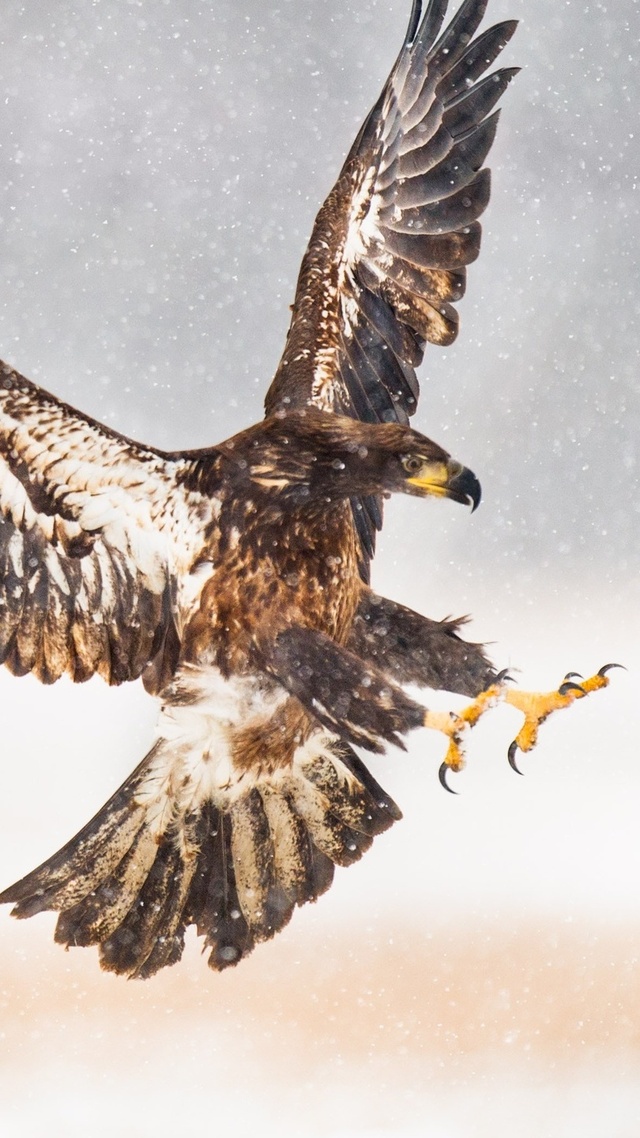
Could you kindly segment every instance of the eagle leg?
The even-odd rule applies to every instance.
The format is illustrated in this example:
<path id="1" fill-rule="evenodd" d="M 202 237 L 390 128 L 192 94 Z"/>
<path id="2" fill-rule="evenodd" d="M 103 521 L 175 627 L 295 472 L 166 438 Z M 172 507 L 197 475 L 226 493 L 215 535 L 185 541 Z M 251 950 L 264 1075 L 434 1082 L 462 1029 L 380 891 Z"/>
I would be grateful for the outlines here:
<path id="1" fill-rule="evenodd" d="M 596 674 L 585 680 L 576 673 L 568 673 L 558 688 L 550 692 L 533 692 L 514 689 L 505 689 L 503 696 L 504 701 L 524 714 L 524 722 L 518 734 L 509 746 L 508 753 L 509 764 L 516 773 L 521 774 L 516 762 L 517 752 L 527 753 L 534 748 L 537 742 L 539 727 L 554 712 L 570 706 L 573 702 L 607 686 L 610 682 L 607 673 L 612 667 L 619 667 L 623 665 L 609 664 L 602 667 Z"/>
<path id="2" fill-rule="evenodd" d="M 260 665 L 274 677 L 324 726 L 348 743 L 378 753 L 383 752 L 386 741 L 403 748 L 402 736 L 410 730 L 424 725 L 425 708 L 412 699 L 378 668 L 364 661 L 320 631 L 295 625 L 280 633 L 272 643 L 261 649 Z"/>
<path id="3" fill-rule="evenodd" d="M 347 646 L 350 651 L 369 663 L 373 663 L 398 684 L 411 684 L 473 697 L 478 696 L 497 680 L 496 672 L 486 657 L 483 646 L 463 640 L 458 634 L 466 620 L 432 620 L 406 607 L 363 588 Z"/>
<path id="4" fill-rule="evenodd" d="M 444 789 L 452 793 L 456 793 L 447 783 L 447 775 L 449 771 L 456 773 L 462 770 L 465 764 L 463 741 L 467 732 L 475 726 L 484 713 L 497 704 L 505 694 L 504 683 L 507 678 L 506 673 L 500 673 L 495 682 L 477 696 L 474 701 L 458 713 L 425 711 L 424 726 L 439 731 L 447 736 L 449 742 L 447 752 L 439 770 L 439 780 Z"/>
<path id="5" fill-rule="evenodd" d="M 510 677 L 504 672 L 500 673 L 494 682 L 460 713 L 426 711 L 424 726 L 437 730 L 446 735 L 449 740 L 448 750 L 439 771 L 439 779 L 444 788 L 450 792 L 455 793 L 446 781 L 449 770 L 456 773 L 464 768 L 465 762 L 463 742 L 467 731 L 473 727 L 485 712 L 499 703 L 504 702 L 522 712 L 524 719 L 522 727 L 508 749 L 508 761 L 513 770 L 521 774 L 515 762 L 518 750 L 526 753 L 534 748 L 537 742 L 539 727 L 553 712 L 569 706 L 576 700 L 608 686 L 609 680 L 607 673 L 610 669 L 621 665 L 609 664 L 602 667 L 597 673 L 586 680 L 574 673 L 569 673 L 557 689 L 549 692 L 524 691 L 507 687 L 506 682 Z"/>

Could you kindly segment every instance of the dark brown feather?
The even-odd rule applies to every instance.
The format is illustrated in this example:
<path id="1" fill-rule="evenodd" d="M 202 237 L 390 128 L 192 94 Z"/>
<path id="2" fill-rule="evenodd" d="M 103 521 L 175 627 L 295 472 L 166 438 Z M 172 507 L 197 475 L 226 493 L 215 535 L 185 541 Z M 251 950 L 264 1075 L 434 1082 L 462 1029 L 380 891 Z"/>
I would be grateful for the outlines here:
<path id="1" fill-rule="evenodd" d="M 486 657 L 483 646 L 462 640 L 458 634 L 465 620 L 433 621 L 407 608 L 364 589 L 347 646 L 356 654 L 368 660 L 398 684 L 411 684 L 473 697 L 496 681 L 496 672 Z"/>
<path id="2" fill-rule="evenodd" d="M 481 168 L 495 135 L 497 118 L 485 119 L 516 71 L 506 68 L 485 79 L 480 78 L 512 36 L 516 23 L 508 20 L 473 39 L 486 7 L 486 0 L 466 0 L 438 40 L 447 3 L 432 0 L 413 37 L 414 10 L 403 48 L 378 102 L 363 125 L 336 184 L 319 213 L 301 269 L 285 351 L 265 401 L 267 414 L 311 403 L 368 421 L 397 419 L 403 423 L 416 409 L 414 368 L 421 362 L 425 341 L 446 345 L 456 336 L 457 314 L 440 306 L 459 298 L 464 290 L 464 267 L 478 256 L 481 230 L 476 220 L 488 204 L 489 174 Z M 362 548 L 362 574 L 366 581 L 375 543 L 376 522 L 354 501 L 354 521 Z M 389 350 L 385 367 L 377 347 L 361 331 L 371 326 L 382 333 Z M 375 294 L 386 307 L 386 316 L 371 311 L 370 296 Z M 326 372 L 326 380 L 313 384 L 316 365 Z M 398 384 L 398 362 L 403 365 L 405 383 Z M 390 277 L 401 290 L 387 288 Z"/>

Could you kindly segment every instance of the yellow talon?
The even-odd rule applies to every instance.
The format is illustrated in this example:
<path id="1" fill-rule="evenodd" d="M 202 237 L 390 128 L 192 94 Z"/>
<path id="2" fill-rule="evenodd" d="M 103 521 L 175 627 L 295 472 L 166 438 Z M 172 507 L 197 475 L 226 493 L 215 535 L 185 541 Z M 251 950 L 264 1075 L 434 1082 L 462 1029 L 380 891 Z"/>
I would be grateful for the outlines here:
<path id="1" fill-rule="evenodd" d="M 483 692 L 470 704 L 458 713 L 425 711 L 424 726 L 437 730 L 446 735 L 449 740 L 448 749 L 439 771 L 439 779 L 443 787 L 451 793 L 455 793 L 446 781 L 447 771 L 459 772 L 465 767 L 465 761 L 462 740 L 465 733 L 476 725 L 483 714 L 497 703 L 503 694 L 503 682 L 496 682 Z"/>
<path id="2" fill-rule="evenodd" d="M 504 694 L 504 686 L 502 682 L 496 682 L 487 689 L 479 694 L 477 698 L 460 712 L 459 717 L 468 727 L 473 727 L 487 710 L 495 706 Z"/>
<path id="3" fill-rule="evenodd" d="M 525 717 L 524 723 L 515 741 L 518 748 L 525 752 L 533 748 L 537 740 L 539 726 L 544 722 L 551 713 L 569 706 L 574 700 L 586 694 L 582 686 L 573 685 L 562 684 L 560 689 L 545 693 L 513 690 L 509 690 L 504 693 L 505 702 L 522 712 Z"/>
<path id="4" fill-rule="evenodd" d="M 557 690 L 545 693 L 521 691 L 509 689 L 504 692 L 504 701 L 524 713 L 524 722 L 518 734 L 509 747 L 508 756 L 509 764 L 516 773 L 520 773 L 515 761 L 517 751 L 528 752 L 536 745 L 540 725 L 555 711 L 560 710 L 571 705 L 574 701 L 603 688 L 609 685 L 608 670 L 619 665 L 611 664 L 603 667 L 594 675 L 586 680 L 574 673 L 569 673 Z"/>
<path id="5" fill-rule="evenodd" d="M 583 694 L 590 694 L 591 692 L 599 690 L 609 685 L 610 681 L 608 677 L 602 669 L 587 680 L 580 680 L 580 686 L 583 690 Z M 606 668 L 617 667 L 621 667 L 621 665 L 607 665 Z M 580 696 L 575 697 L 580 699 Z"/>
<path id="6" fill-rule="evenodd" d="M 449 740 L 447 752 L 440 769 L 440 780 L 446 789 L 450 790 L 443 778 L 443 772 L 449 769 L 457 772 L 463 769 L 465 761 L 461 743 L 462 736 L 467 729 L 468 724 L 461 715 L 450 712 L 438 712 L 426 710 L 424 718 L 424 726 L 440 732 L 446 736 Z"/>
<path id="7" fill-rule="evenodd" d="M 569 673 L 556 691 L 546 692 L 521 691 L 506 686 L 506 673 L 501 673 L 495 682 L 459 713 L 425 711 L 424 726 L 439 731 L 448 738 L 448 749 L 439 771 L 439 779 L 444 788 L 451 793 L 455 793 L 445 780 L 449 771 L 456 773 L 465 767 L 463 741 L 466 732 L 474 727 L 485 712 L 502 700 L 523 713 L 524 721 L 518 734 L 509 747 L 508 756 L 510 765 L 519 774 L 515 759 L 517 751 L 528 752 L 536 745 L 540 725 L 554 712 L 569 706 L 576 700 L 608 686 L 609 679 L 606 673 L 612 668 L 622 666 L 609 663 L 585 681 L 575 673 Z"/>

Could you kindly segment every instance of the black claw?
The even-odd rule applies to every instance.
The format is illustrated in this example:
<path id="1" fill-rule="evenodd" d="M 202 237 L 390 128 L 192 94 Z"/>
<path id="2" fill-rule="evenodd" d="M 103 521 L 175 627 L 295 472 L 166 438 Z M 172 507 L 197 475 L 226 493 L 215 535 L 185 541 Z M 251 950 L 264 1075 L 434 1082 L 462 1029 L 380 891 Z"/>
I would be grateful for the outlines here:
<path id="1" fill-rule="evenodd" d="M 575 691 L 581 693 L 582 695 L 586 695 L 585 689 L 579 685 L 571 681 L 564 681 L 558 689 L 558 694 L 563 695 L 567 694 L 571 691 Z"/>
<path id="2" fill-rule="evenodd" d="M 614 663 L 610 663 L 599 669 L 598 674 L 600 676 L 605 676 L 608 671 L 614 668 L 621 668 L 627 671 L 626 666 L 620 664 Z"/>
<path id="3" fill-rule="evenodd" d="M 576 672 L 568 672 L 564 677 L 564 682 L 574 678 L 581 679 L 583 678 L 581 674 Z"/>
<path id="4" fill-rule="evenodd" d="M 509 674 L 508 669 L 504 669 L 498 673 L 494 682 L 499 684 L 507 682 L 515 682 L 513 678 Z"/>
<path id="5" fill-rule="evenodd" d="M 514 772 L 522 776 L 524 774 L 519 769 L 516 763 L 516 755 L 519 749 L 516 741 L 514 740 L 510 745 L 508 751 L 508 761 L 510 766 Z"/>
<path id="6" fill-rule="evenodd" d="M 450 768 L 444 760 L 439 769 L 439 773 L 438 775 L 440 783 L 445 790 L 454 795 L 458 793 L 449 786 L 447 780 L 447 773 Z"/>

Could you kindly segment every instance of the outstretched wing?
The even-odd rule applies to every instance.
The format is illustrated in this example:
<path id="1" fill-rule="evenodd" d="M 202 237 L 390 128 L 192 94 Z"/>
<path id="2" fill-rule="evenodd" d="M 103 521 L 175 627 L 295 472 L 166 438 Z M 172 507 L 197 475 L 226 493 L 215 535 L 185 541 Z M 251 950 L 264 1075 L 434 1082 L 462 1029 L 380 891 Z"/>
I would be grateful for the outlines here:
<path id="1" fill-rule="evenodd" d="M 134 443 L 70 408 L 5 365 L 0 363 L 0 659 L 18 676 L 31 672 L 48 684 L 64 673 L 81 682 L 97 672 L 113 685 L 137 677 L 150 662 L 161 670 L 161 660 L 174 649 L 177 638 L 174 622 L 178 574 L 186 572 L 200 548 L 202 515 L 197 524 L 190 508 L 193 495 L 181 485 L 180 476 L 185 460 Z"/>
<path id="2" fill-rule="evenodd" d="M 500 23 L 473 39 L 488 0 L 466 0 L 440 36 L 448 0 L 431 0 L 421 21 L 421 0 L 414 0 L 407 36 L 381 96 L 362 127 L 337 182 L 320 211 L 301 268 L 286 347 L 265 402 L 267 414 L 311 404 L 367 421 L 406 421 L 416 408 L 419 390 L 415 370 L 422 360 L 426 342 L 448 345 L 457 333 L 458 317 L 453 305 L 464 293 L 466 266 L 478 256 L 481 230 L 478 219 L 489 201 L 490 174 L 482 167 L 495 135 L 499 112 L 489 114 L 518 69 L 503 69 L 481 78 L 515 31 L 516 21 Z M 375 529 L 381 527 L 381 503 L 372 498 L 352 503 L 363 550 L 363 576 L 374 550 Z"/>

